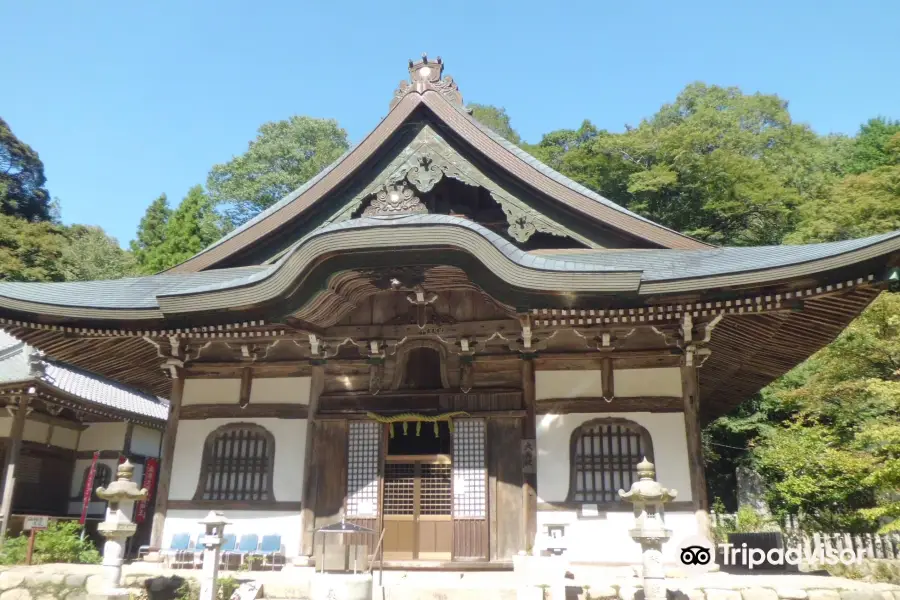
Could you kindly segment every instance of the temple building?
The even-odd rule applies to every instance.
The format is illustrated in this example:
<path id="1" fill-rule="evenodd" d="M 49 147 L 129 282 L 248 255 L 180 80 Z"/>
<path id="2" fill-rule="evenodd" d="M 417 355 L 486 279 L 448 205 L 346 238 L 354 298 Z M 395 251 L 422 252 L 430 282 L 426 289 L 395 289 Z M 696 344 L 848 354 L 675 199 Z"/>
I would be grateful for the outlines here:
<path id="1" fill-rule="evenodd" d="M 170 400 L 150 545 L 165 548 L 177 532 L 197 532 L 197 521 L 211 509 L 225 511 L 232 533 L 280 534 L 287 554 L 303 564 L 313 555 L 314 530 L 343 518 L 378 532 L 365 540 L 373 552 L 382 531 L 386 566 L 505 567 L 518 552 L 563 551 L 572 562 L 616 564 L 639 562 L 639 547 L 627 536 L 633 513 L 617 492 L 629 489 L 643 456 L 655 463 L 660 482 L 679 491 L 665 518 L 674 535 L 665 550 L 673 560 L 679 539 L 705 530 L 708 505 L 700 433 L 703 423 L 728 411 L 835 338 L 884 288 L 888 271 L 900 264 L 900 232 L 842 242 L 802 246 L 719 248 L 688 237 L 627 210 L 549 168 L 472 118 L 440 59 L 422 58 L 396 90 L 386 117 L 362 141 L 310 181 L 194 257 L 159 275 L 111 281 L 56 283 L 0 283 L 0 327 L 58 360 Z"/>
<path id="2" fill-rule="evenodd" d="M 143 482 L 148 463 L 152 472 L 147 482 L 153 483 L 169 406 L 165 400 L 51 359 L 33 347 L 0 330 L 0 400 L 6 408 L 0 420 L 0 446 L 3 458 L 2 503 L 0 507 L 0 537 L 19 534 L 26 515 L 46 516 L 61 519 L 81 519 L 83 513 L 89 534 L 93 533 L 98 522 L 105 517 L 106 503 L 95 496 L 95 490 L 110 483 L 120 459 L 128 457 L 135 466 L 136 477 Z M 136 517 L 139 527 L 133 545 L 149 538 L 151 506 L 141 506 Z"/>

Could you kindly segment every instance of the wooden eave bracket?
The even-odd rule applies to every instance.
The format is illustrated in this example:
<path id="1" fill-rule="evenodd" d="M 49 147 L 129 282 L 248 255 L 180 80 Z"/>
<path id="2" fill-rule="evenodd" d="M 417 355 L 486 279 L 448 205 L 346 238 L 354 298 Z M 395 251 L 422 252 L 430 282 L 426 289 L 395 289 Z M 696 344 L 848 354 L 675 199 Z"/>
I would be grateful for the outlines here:
<path id="1" fill-rule="evenodd" d="M 711 354 L 711 350 L 706 346 L 711 340 L 712 333 L 716 326 L 725 316 L 720 313 L 711 320 L 696 327 L 693 322 L 693 318 L 690 313 L 686 313 L 682 316 L 681 327 L 681 336 L 680 345 L 684 351 L 683 360 L 684 366 L 701 368 Z"/>

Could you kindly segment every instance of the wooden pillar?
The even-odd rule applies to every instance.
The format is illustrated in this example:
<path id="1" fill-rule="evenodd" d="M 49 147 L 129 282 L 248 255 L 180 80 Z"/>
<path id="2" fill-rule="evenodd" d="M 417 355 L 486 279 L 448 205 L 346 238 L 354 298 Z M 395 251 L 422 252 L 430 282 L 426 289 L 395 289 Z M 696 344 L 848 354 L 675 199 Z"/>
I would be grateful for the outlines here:
<path id="1" fill-rule="evenodd" d="M 167 511 L 171 476 L 174 459 L 175 446 L 182 405 L 182 399 L 184 388 L 184 370 L 178 367 L 172 374 L 177 376 L 172 381 L 172 390 L 170 398 L 170 408 L 167 423 L 163 436 L 155 503 L 150 540 L 151 551 L 157 551 L 161 548 L 164 527 Z"/>
<path id="2" fill-rule="evenodd" d="M 525 550 L 531 548 L 535 542 L 537 530 L 537 461 L 536 434 L 536 415 L 535 410 L 536 396 L 534 354 L 523 355 L 521 374 L 522 378 L 523 401 L 525 412 L 523 423 L 522 438 L 524 442 L 532 441 L 534 449 L 534 464 L 532 468 L 525 467 L 523 479 L 524 514 Z"/>
<path id="3" fill-rule="evenodd" d="M 698 369 L 693 366 L 681 366 L 684 414 L 691 488 L 691 496 L 698 527 L 698 534 L 709 537 L 710 525 L 708 512 L 709 506 L 702 445 L 699 409 L 699 390 Z M 661 473 L 661 480 L 665 485 L 665 474 Z"/>
<path id="4" fill-rule="evenodd" d="M 9 520 L 11 515 L 15 489 L 16 477 L 16 469 L 21 449 L 23 433 L 26 421 L 29 398 L 26 394 L 16 399 L 16 410 L 10 432 L 4 468 L 4 483 L 2 499 L 0 506 L 0 543 L 4 540 L 7 532 Z"/>
<path id="5" fill-rule="evenodd" d="M 305 451 L 304 459 L 303 482 L 301 501 L 302 511 L 302 529 L 300 555 L 304 558 L 312 557 L 314 552 L 313 544 L 314 540 L 318 473 L 314 473 L 313 462 L 313 450 L 317 424 L 317 417 L 320 397 L 324 387 L 325 369 L 324 361 L 312 363 L 308 410 Z"/>

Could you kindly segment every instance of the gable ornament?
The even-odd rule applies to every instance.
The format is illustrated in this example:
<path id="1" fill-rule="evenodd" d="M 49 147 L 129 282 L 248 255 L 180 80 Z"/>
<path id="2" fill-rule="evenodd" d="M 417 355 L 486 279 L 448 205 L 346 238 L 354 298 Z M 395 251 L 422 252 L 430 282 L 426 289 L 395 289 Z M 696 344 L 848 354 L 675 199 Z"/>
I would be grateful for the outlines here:
<path id="1" fill-rule="evenodd" d="M 464 104 L 456 82 L 450 76 L 442 77 L 444 65 L 440 56 L 431 62 L 424 52 L 420 61 L 409 60 L 408 66 L 410 81 L 401 81 L 390 103 L 391 110 L 406 96 L 412 93 L 422 94 L 426 91 L 431 90 L 440 93 L 447 101 L 459 105 Z"/>
<path id="2" fill-rule="evenodd" d="M 375 197 L 363 213 L 363 217 L 380 216 L 396 216 L 414 214 L 423 214 L 428 212 L 427 208 L 421 202 L 419 197 L 415 195 L 412 189 L 402 183 L 393 185 L 385 185 L 377 192 Z"/>

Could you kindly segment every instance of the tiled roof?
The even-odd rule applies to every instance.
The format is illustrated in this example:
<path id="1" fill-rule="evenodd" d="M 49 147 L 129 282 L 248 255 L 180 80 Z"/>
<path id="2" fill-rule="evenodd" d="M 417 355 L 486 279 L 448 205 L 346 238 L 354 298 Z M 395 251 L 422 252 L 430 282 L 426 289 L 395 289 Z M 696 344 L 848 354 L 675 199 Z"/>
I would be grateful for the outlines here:
<path id="1" fill-rule="evenodd" d="M 0 329 L 0 383 L 23 382 L 38 381 L 87 402 L 118 411 L 129 413 L 161 421 L 167 418 L 169 406 L 167 400 L 139 392 L 126 386 L 100 377 L 63 363 L 59 363 L 42 357 L 40 353 Z"/>
<path id="2" fill-rule="evenodd" d="M 206 292 L 239 288 L 263 281 L 271 276 L 300 249 L 313 239 L 344 230 L 407 227 L 424 229 L 436 226 L 456 226 L 475 232 L 488 241 L 513 263 L 532 269 L 559 272 L 596 272 L 599 277 L 604 273 L 639 272 L 643 284 L 762 271 L 830 258 L 892 240 L 900 240 L 900 231 L 853 240 L 809 245 L 717 248 L 711 249 L 668 249 L 523 251 L 501 236 L 468 219 L 441 214 L 423 214 L 398 217 L 369 217 L 334 223 L 307 234 L 276 262 L 270 265 L 213 270 L 190 273 L 176 273 L 107 281 L 51 283 L 24 283 L 0 282 L 0 297 L 59 306 L 87 306 L 106 309 L 157 308 L 161 297 L 184 296 Z"/>

